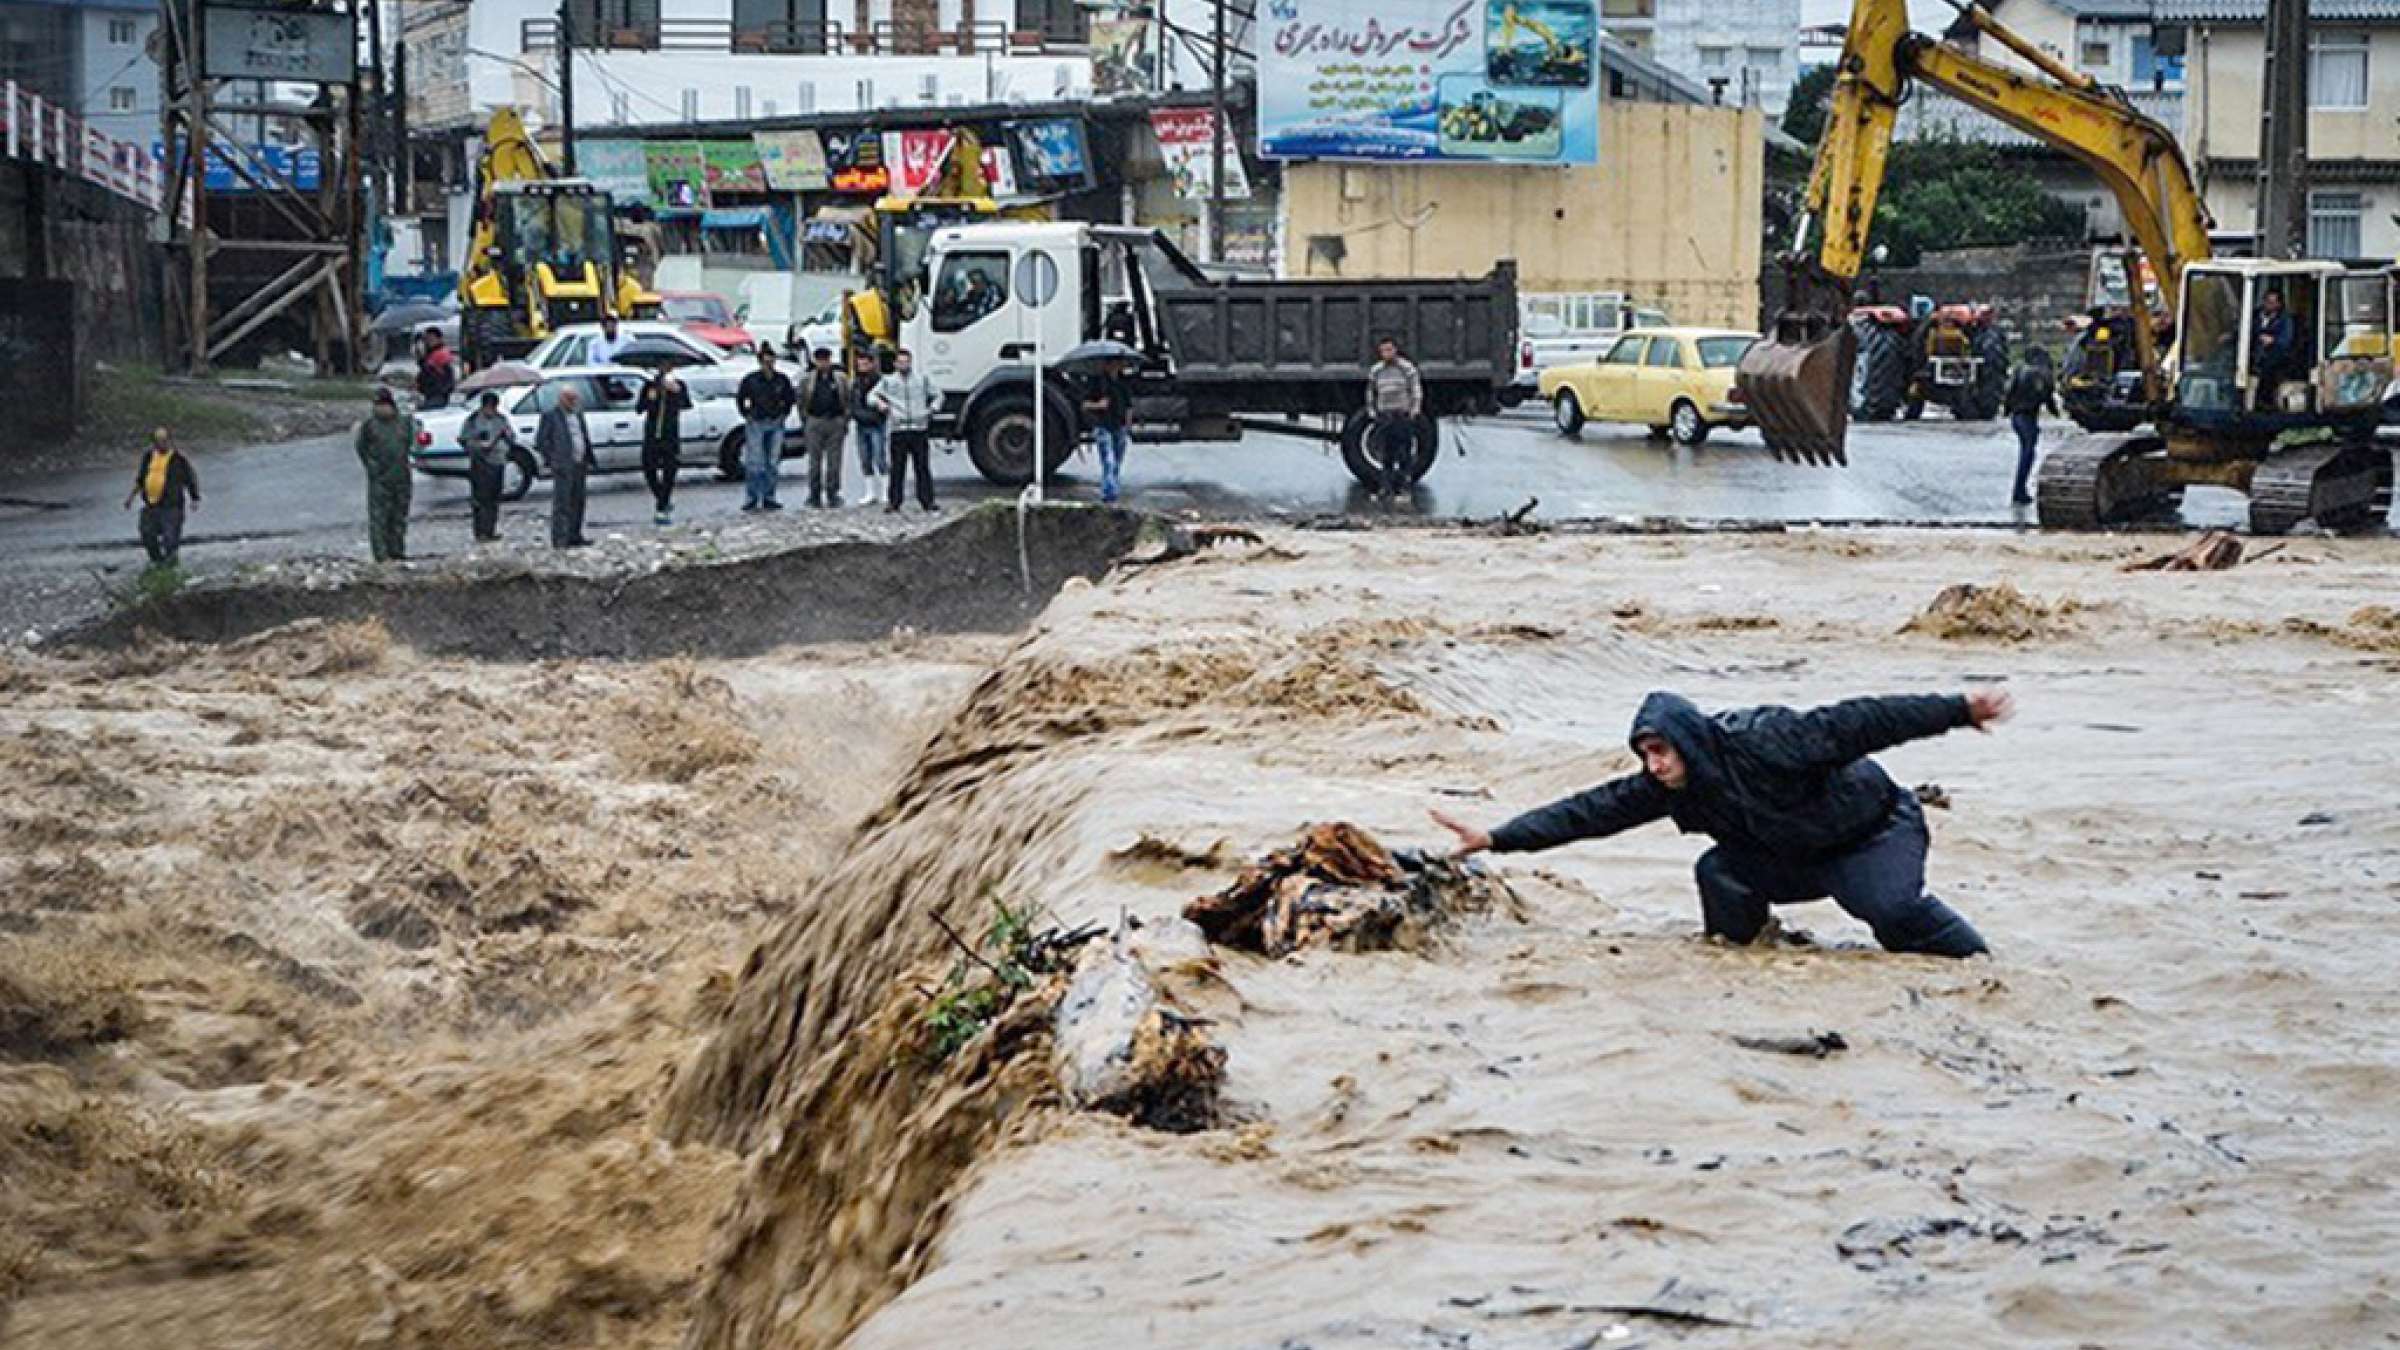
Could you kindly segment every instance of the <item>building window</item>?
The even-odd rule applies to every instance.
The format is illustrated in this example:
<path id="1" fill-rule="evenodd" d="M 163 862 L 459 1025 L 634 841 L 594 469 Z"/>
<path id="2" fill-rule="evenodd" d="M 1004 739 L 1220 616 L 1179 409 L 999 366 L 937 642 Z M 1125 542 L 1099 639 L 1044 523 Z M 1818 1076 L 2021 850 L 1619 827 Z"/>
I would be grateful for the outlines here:
<path id="1" fill-rule="evenodd" d="M 1770 73 L 1779 69 L 1782 53 L 1780 49 L 1771 47 L 1749 47 L 1746 54 L 1746 64 L 1756 70 Z"/>
<path id="2" fill-rule="evenodd" d="M 111 112 L 132 112 L 138 110 L 138 93 L 133 87 L 115 86 L 110 89 L 108 95 L 108 104 Z"/>
<path id="3" fill-rule="evenodd" d="M 2310 47 L 2311 68 L 2309 74 L 2310 105 L 2313 109 L 2362 110 L 2367 106 L 2368 74 L 2368 40 L 2366 34 L 2353 32 L 2312 35 Z"/>
<path id="4" fill-rule="evenodd" d="M 1717 70 L 1725 68 L 1730 51 L 1728 47 L 1716 46 L 1703 46 L 1698 49 L 1699 63 L 1702 69 Z"/>
<path id="5" fill-rule="evenodd" d="M 695 88 L 687 88 L 682 91 L 681 100 L 681 119 L 689 123 L 699 119 L 699 91 Z"/>
<path id="6" fill-rule="evenodd" d="M 801 114 L 809 114 L 816 111 L 817 103 L 816 87 L 813 81 L 804 81 L 799 84 L 796 93 L 795 110 Z"/>
<path id="7" fill-rule="evenodd" d="M 612 121 L 618 125 L 625 125 L 631 122 L 629 94 L 621 92 L 611 94 Z"/>
<path id="8" fill-rule="evenodd" d="M 137 41 L 137 25 L 135 20 L 130 18 L 113 18 L 108 21 L 107 30 L 107 40 L 109 44 L 119 46 L 129 46 Z"/>
<path id="9" fill-rule="evenodd" d="M 2355 192 L 2311 192 L 2309 199 L 2308 235 L 2308 256 L 2326 259 L 2352 259 L 2362 257 L 2362 231 L 2363 203 L 2362 194 Z"/>
<path id="10" fill-rule="evenodd" d="M 855 90 L 856 98 L 856 107 L 861 110 L 876 108 L 873 79 L 861 79 L 856 82 Z"/>
<path id="11" fill-rule="evenodd" d="M 2132 37 L 2132 81 L 2135 86 L 2158 90 L 2181 89 L 2185 82 L 2184 56 L 2180 54 L 2164 55 L 2157 52 L 2153 33 L 2139 32 Z"/>
<path id="12" fill-rule="evenodd" d="M 2111 66 L 2113 53 L 2110 42 L 2104 38 L 2096 39 L 2086 38 L 2079 43 L 2079 64 L 2087 71 L 2104 71 Z"/>
<path id="13" fill-rule="evenodd" d="M 737 86 L 735 90 L 735 118 L 746 121 L 752 116 L 752 106 L 753 92 L 750 86 Z"/>
<path id="14" fill-rule="evenodd" d="M 920 77 L 919 97 L 923 102 L 932 103 L 939 101 L 939 74 L 928 72 Z"/>

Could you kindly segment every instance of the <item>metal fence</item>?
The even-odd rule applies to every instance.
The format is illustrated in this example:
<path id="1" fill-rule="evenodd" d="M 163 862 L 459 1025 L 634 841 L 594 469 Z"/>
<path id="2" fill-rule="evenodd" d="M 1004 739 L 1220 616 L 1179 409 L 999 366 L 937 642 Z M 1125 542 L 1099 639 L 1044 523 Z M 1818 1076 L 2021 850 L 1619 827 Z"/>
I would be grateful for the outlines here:
<path id="1" fill-rule="evenodd" d="M 649 24 L 613 27 L 594 34 L 577 33 L 577 46 L 602 50 L 704 53 L 859 55 L 1034 55 L 1083 53 L 1087 47 L 1068 35 L 1037 29 L 1022 29 L 1000 20 L 986 20 L 946 27 L 879 21 L 864 27 L 837 22 L 781 22 L 737 27 L 731 20 L 665 18 Z M 556 50 L 558 26 L 554 17 L 523 20 L 520 47 L 527 52 Z"/>
<path id="2" fill-rule="evenodd" d="M 147 147 L 113 138 L 88 125 L 80 116 L 25 89 L 12 80 L 5 82 L 5 152 L 8 158 L 44 164 L 95 184 L 156 211 L 164 192 L 161 170 Z"/>

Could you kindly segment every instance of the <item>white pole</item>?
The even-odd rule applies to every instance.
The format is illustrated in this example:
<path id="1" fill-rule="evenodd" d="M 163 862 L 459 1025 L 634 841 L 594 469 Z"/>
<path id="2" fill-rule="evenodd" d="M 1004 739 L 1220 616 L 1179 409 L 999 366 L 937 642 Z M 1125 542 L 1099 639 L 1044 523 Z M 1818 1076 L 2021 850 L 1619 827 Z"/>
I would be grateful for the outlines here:
<path id="1" fill-rule="evenodd" d="M 1044 383 L 1044 327 L 1041 313 L 1035 316 L 1033 386 L 1035 399 L 1034 422 L 1034 458 L 1033 497 L 1037 505 L 1045 501 L 1046 451 L 1045 425 L 1046 403 Z"/>
<path id="2" fill-rule="evenodd" d="M 18 157 L 19 145 L 17 110 L 17 83 L 12 79 L 6 82 L 6 121 L 7 149 L 8 155 L 11 159 Z"/>

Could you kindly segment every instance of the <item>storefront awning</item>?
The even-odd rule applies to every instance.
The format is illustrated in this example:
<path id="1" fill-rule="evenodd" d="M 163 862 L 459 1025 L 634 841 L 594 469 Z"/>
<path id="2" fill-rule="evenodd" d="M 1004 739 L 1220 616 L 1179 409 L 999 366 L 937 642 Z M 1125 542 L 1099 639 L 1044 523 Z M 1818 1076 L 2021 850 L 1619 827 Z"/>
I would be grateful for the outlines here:
<path id="1" fill-rule="evenodd" d="M 769 223 L 769 211 L 764 205 L 727 208 L 712 208 L 702 213 L 701 224 L 704 229 L 729 230 L 763 228 Z"/>

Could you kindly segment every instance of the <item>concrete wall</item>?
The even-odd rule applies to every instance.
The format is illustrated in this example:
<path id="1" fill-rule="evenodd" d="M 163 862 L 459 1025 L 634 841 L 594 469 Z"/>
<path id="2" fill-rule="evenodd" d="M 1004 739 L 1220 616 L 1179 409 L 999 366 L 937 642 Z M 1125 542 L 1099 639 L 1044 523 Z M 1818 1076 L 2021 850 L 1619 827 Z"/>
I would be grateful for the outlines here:
<path id="1" fill-rule="evenodd" d="M 1667 309 L 1679 323 L 1751 325 L 1758 316 L 1764 124 L 1759 110 L 1608 101 L 1601 111 L 1601 163 L 1565 170 L 1501 166 L 1291 164 L 1284 169 L 1283 271 L 1287 275 L 1401 276 L 1481 275 L 1499 259 L 1514 258 L 1524 291 L 1623 290 Z M 1337 271 L 1310 240 L 1338 237 L 1345 255 Z"/>
<path id="2" fill-rule="evenodd" d="M 96 361 L 159 362 L 163 314 L 160 248 L 150 243 L 147 212 L 92 185 L 19 161 L 0 160 L 0 278 L 62 285 L 72 302 L 58 300 L 61 292 L 40 287 L 12 289 L 0 312 L 35 301 L 52 312 L 12 319 L 7 341 L 41 347 L 39 352 L 16 350 L 0 380 L 22 376 L 37 394 L 18 398 L 19 385 L 0 389 L 11 415 L 0 419 L 0 455 L 74 421 L 81 411 L 84 374 Z M 73 348 L 70 355 L 56 349 L 62 340 Z"/>
<path id="3" fill-rule="evenodd" d="M 2090 255 L 2087 250 L 2032 249 L 2013 246 L 1956 250 L 1929 255 L 1919 268 L 1874 268 L 1862 280 L 1882 303 L 1908 307 L 1912 296 L 1925 296 L 1937 303 L 1990 303 L 2016 349 L 2032 341 L 2060 355 L 2066 343 L 2066 320 L 2083 309 Z M 1762 295 L 1770 312 L 1780 303 L 1781 269 L 1770 265 L 1762 279 Z"/>

